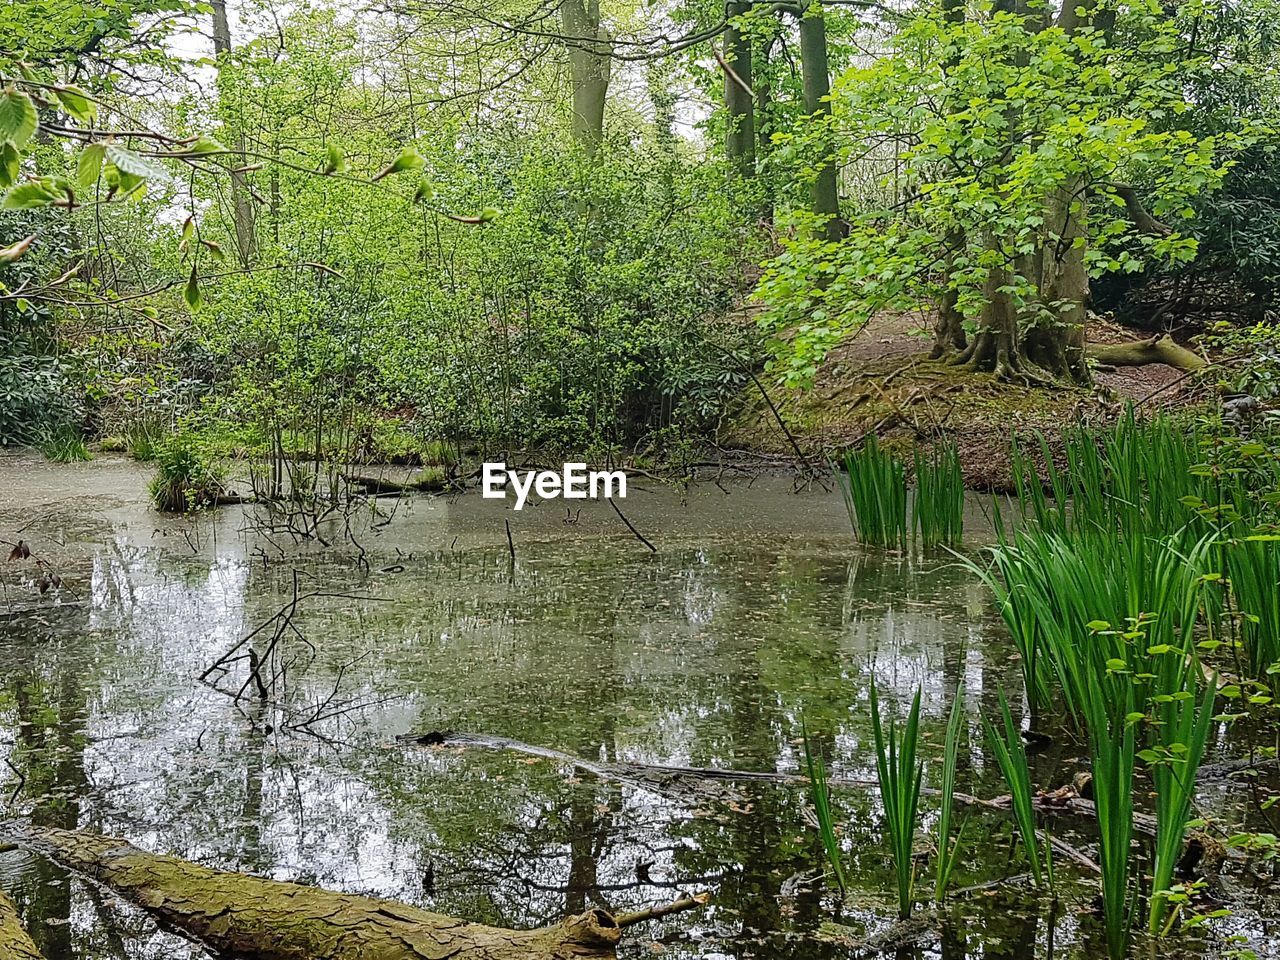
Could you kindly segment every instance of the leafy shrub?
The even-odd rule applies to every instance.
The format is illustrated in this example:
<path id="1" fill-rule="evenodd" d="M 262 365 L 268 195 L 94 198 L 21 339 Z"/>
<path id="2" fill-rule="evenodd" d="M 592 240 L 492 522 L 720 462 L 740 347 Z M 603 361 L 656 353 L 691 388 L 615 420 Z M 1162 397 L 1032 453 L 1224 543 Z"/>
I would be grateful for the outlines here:
<path id="1" fill-rule="evenodd" d="M 206 451 L 190 433 L 180 433 L 162 442 L 157 446 L 155 459 L 157 472 L 149 488 L 153 502 L 158 509 L 169 512 L 185 512 L 213 505 L 224 490 L 225 471 L 211 462 Z"/>

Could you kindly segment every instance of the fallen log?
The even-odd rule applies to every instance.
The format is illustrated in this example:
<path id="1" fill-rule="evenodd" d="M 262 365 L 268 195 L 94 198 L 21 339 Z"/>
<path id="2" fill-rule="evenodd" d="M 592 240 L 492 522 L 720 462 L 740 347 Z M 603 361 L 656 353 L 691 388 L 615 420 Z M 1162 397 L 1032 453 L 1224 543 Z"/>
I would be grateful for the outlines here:
<path id="1" fill-rule="evenodd" d="M 15 905 L 4 893 L 0 891 L 0 958 L 7 960 L 44 960 L 42 955 L 23 927 Z"/>
<path id="2" fill-rule="evenodd" d="M 702 905 L 706 897 L 687 898 L 674 904 L 617 916 L 596 908 L 547 927 L 520 931 L 472 923 L 395 901 L 331 891 L 212 869 L 175 858 L 148 853 L 122 840 L 91 833 L 10 823 L 1 828 L 14 842 L 112 890 L 152 913 L 163 926 L 184 934 L 221 954 L 242 960 L 557 960 L 613 958 L 624 927 Z"/>
<path id="3" fill-rule="evenodd" d="M 1173 341 L 1167 334 L 1140 341 L 1132 341 L 1116 344 L 1091 343 L 1086 345 L 1086 355 L 1102 364 L 1110 366 L 1139 366 L 1161 362 L 1185 373 L 1193 372 L 1206 366 L 1204 359 Z"/>
<path id="4" fill-rule="evenodd" d="M 450 488 L 451 482 L 442 470 L 435 468 L 427 468 L 402 480 L 398 480 L 383 476 L 359 474 L 345 474 L 344 479 L 365 494 L 370 496 L 416 492 L 440 492 Z"/>

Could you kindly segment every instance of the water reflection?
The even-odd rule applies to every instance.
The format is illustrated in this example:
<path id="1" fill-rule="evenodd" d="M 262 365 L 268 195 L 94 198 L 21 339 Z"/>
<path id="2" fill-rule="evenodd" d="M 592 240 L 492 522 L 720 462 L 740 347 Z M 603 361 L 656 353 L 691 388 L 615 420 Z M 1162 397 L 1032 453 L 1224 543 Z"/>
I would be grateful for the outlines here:
<path id="1" fill-rule="evenodd" d="M 213 865 L 400 898 L 483 921 L 513 925 L 545 923 L 594 903 L 618 910 L 713 886 L 716 909 L 647 930 L 626 955 L 648 956 L 653 938 L 670 957 L 822 958 L 848 955 L 839 940 L 817 936 L 832 917 L 859 937 L 885 930 L 894 914 L 874 792 L 838 795 L 855 894 L 841 912 L 821 880 L 822 851 L 795 788 L 760 786 L 688 801 L 578 775 L 551 762 L 507 753 L 397 746 L 396 734 L 437 729 L 489 732 L 599 760 L 796 772 L 802 716 L 839 777 L 874 778 L 866 702 L 872 670 L 889 704 L 900 707 L 923 684 L 928 754 L 937 754 L 950 699 L 963 683 L 971 713 L 991 709 L 1000 690 L 1017 690 L 1019 671 L 977 584 L 947 558 L 886 557 L 852 550 L 831 498 L 793 499 L 765 488 L 734 491 L 734 505 L 649 499 L 634 518 L 668 532 L 658 556 L 648 556 L 589 512 L 571 529 L 545 514 L 520 528 L 515 568 L 496 536 L 454 542 L 470 508 L 424 503 L 367 543 L 369 567 L 357 567 L 342 550 L 303 550 L 286 562 L 263 562 L 261 545 L 234 514 L 209 521 L 198 539 L 165 531 L 135 503 L 60 524 L 82 584 L 82 602 L 32 604 L 0 626 L 0 723 L 15 809 L 41 823 L 98 829 Z M 35 857 L 0 853 L 0 885 L 14 894 L 48 960 L 188 958 L 199 952 Z M 1093 952 L 1087 917 L 1037 917 L 1019 896 L 996 890 L 959 901 L 944 936 L 896 953 L 903 958 L 1082 956 Z M 198 680 L 210 664 L 291 599 L 296 577 L 321 595 L 301 603 L 281 643 L 283 670 L 268 706 L 238 703 Z M 978 837 L 957 868 L 958 885 L 983 884 L 1016 871 L 1009 824 L 994 817 L 969 828 Z M 961 780 L 972 793 L 1001 793 L 973 725 L 962 758 Z M 284 724 L 322 703 L 372 705 L 333 715 L 309 734 Z M 1049 754 L 1036 762 L 1058 768 L 1065 757 Z"/>

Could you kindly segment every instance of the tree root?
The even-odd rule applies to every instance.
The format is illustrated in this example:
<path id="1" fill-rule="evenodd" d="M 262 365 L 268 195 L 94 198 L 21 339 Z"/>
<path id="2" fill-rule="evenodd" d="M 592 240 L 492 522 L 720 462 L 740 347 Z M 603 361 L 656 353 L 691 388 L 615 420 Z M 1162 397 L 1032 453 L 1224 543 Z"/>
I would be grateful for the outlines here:
<path id="1" fill-rule="evenodd" d="M 14 904 L 4 893 L 0 891 L 0 957 L 4 960 L 44 960 L 42 955 L 21 924 L 18 912 Z"/>
<path id="2" fill-rule="evenodd" d="M 224 954 L 247 960 L 563 960 L 611 958 L 626 926 L 700 906 L 706 897 L 697 897 L 615 918 L 604 910 L 593 909 L 548 927 L 519 931 L 467 922 L 395 901 L 329 891 L 212 869 L 171 857 L 151 854 L 118 839 L 90 833 L 7 823 L 0 829 L 18 844 L 81 874 L 151 912 L 161 924 Z M 0 949 L 0 956 L 27 959 Z"/>

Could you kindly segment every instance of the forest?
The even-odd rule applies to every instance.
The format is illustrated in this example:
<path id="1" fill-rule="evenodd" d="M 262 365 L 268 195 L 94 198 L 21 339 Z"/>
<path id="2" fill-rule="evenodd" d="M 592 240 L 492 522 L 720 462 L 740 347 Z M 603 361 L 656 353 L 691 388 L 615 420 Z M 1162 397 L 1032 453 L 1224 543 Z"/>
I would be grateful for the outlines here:
<path id="1" fill-rule="evenodd" d="M 557 960 L 665 955 L 682 960 L 1280 959 L 1280 6 L 1273 0 L 332 0 L 5 0 L 0 14 L 0 960 Z"/>

